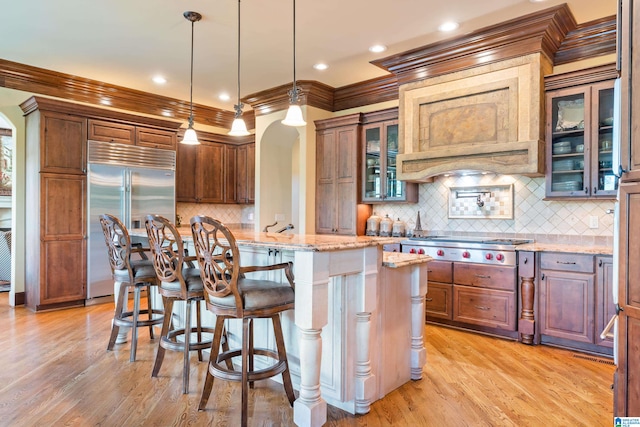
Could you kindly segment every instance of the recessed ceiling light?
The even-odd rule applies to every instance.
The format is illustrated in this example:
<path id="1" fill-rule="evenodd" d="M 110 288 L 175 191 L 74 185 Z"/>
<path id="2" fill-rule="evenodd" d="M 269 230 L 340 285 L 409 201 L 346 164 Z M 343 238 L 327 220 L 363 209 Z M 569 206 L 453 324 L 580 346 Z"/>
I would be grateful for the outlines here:
<path id="1" fill-rule="evenodd" d="M 387 47 L 383 45 L 374 45 L 369 48 L 369 51 L 374 53 L 378 53 L 386 51 Z"/>
<path id="2" fill-rule="evenodd" d="M 446 32 L 452 31 L 458 28 L 459 26 L 458 22 L 449 21 L 440 25 L 438 28 L 439 31 Z"/>
<path id="3" fill-rule="evenodd" d="M 313 65 L 313 68 L 317 70 L 326 70 L 328 67 L 328 65 L 324 63 L 317 63 Z"/>
<path id="4" fill-rule="evenodd" d="M 219 99 L 223 101 L 229 101 L 230 99 L 230 95 L 226 93 L 222 93 L 219 95 Z"/>
<path id="5" fill-rule="evenodd" d="M 164 84 L 168 81 L 163 76 L 157 75 L 152 78 L 152 81 L 157 84 Z"/>

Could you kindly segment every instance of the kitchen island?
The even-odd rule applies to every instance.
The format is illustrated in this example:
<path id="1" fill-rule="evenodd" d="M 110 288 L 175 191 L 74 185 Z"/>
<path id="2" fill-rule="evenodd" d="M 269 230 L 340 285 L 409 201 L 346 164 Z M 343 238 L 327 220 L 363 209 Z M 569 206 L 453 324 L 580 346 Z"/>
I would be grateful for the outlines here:
<path id="1" fill-rule="evenodd" d="M 295 310 L 281 315 L 292 379 L 299 395 L 294 404 L 294 422 L 301 426 L 319 426 L 326 422 L 328 403 L 351 413 L 367 413 L 372 403 L 407 381 L 421 378 L 426 356 L 424 345 L 424 299 L 427 289 L 427 262 L 432 259 L 426 255 L 383 253 L 382 245 L 396 240 L 376 237 L 284 234 L 234 230 L 241 255 L 241 265 L 262 265 L 291 261 L 294 265 L 295 287 Z M 255 324 L 256 347 L 274 346 L 269 324 Z M 230 322 L 228 330 L 231 346 L 241 336 L 239 326 Z M 188 246 L 191 241 L 190 228 L 181 227 L 180 232 Z M 145 236 L 145 230 L 131 230 L 132 235 Z M 270 279 L 281 280 L 276 275 Z"/>

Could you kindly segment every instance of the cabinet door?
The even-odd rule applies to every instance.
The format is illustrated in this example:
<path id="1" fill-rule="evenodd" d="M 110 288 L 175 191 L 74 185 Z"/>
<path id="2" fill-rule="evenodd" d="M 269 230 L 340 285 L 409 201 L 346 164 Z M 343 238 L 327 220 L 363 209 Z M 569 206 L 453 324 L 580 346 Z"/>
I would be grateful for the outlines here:
<path id="1" fill-rule="evenodd" d="M 224 199 L 225 203 L 237 203 L 237 191 L 236 184 L 237 170 L 236 172 L 237 164 L 237 147 L 229 145 L 225 147 L 225 154 L 224 152 L 225 159 L 224 184 Z"/>
<path id="2" fill-rule="evenodd" d="M 135 126 L 113 122 L 88 119 L 88 139 L 96 141 L 109 142 L 133 145 L 135 142 Z"/>
<path id="3" fill-rule="evenodd" d="M 196 180 L 196 187 L 197 201 L 205 203 L 224 203 L 224 154 L 225 146 L 222 144 L 203 144 L 197 147 Z"/>
<path id="4" fill-rule="evenodd" d="M 169 131 L 161 129 L 148 128 L 137 126 L 136 129 L 136 145 L 153 148 L 173 150 L 176 150 L 177 133 L 174 131 Z"/>
<path id="5" fill-rule="evenodd" d="M 247 191 L 247 203 L 254 203 L 255 201 L 255 144 L 249 144 L 247 147 L 247 161 L 246 173 Z"/>
<path id="6" fill-rule="evenodd" d="M 514 292 L 500 290 L 486 289 L 480 289 L 468 286 L 461 286 L 454 283 L 453 288 L 454 297 L 453 314 L 453 320 L 465 323 L 503 330 L 512 331 L 516 331 L 516 301 Z"/>
<path id="7" fill-rule="evenodd" d="M 616 309 L 613 298 L 613 262 L 612 257 L 597 257 L 597 278 L 596 282 L 597 286 L 596 292 L 596 344 L 605 346 L 611 348 L 613 347 L 613 339 L 609 338 L 601 339 L 600 335 L 609 321 L 616 313 Z"/>
<path id="8" fill-rule="evenodd" d="M 328 129 L 317 132 L 316 143 L 316 233 L 321 234 L 333 234 L 336 230 L 336 205 L 337 201 L 336 194 L 335 176 L 336 166 L 336 129 Z"/>
<path id="9" fill-rule="evenodd" d="M 336 147 L 335 152 L 337 156 L 335 164 L 337 165 L 335 184 L 336 188 L 336 199 L 333 201 L 337 208 L 336 213 L 336 230 L 337 234 L 351 235 L 356 235 L 357 217 L 358 177 L 358 157 L 357 132 L 355 128 L 348 129 L 338 129 L 336 137 Z"/>
<path id="10" fill-rule="evenodd" d="M 237 172 L 236 176 L 237 182 L 237 199 L 238 203 L 254 203 L 255 199 L 255 144 L 247 144 L 237 148 L 236 168 Z"/>
<path id="11" fill-rule="evenodd" d="M 594 343 L 594 274 L 588 274 L 547 270 L 542 269 L 541 273 L 540 294 L 540 334 L 586 343 Z"/>
<path id="12" fill-rule="evenodd" d="M 41 172 L 47 172 L 81 174 L 86 174 L 87 120 L 82 117 L 44 111 L 42 113 L 40 153 L 41 165 Z"/>
<path id="13" fill-rule="evenodd" d="M 386 195 L 385 186 L 384 174 L 386 163 L 386 157 L 383 153 L 384 141 L 382 134 L 383 128 L 378 124 L 363 126 L 362 130 L 363 134 L 364 163 L 363 172 L 363 187 L 362 202 L 377 202 L 382 200 L 385 193 Z"/>
<path id="14" fill-rule="evenodd" d="M 554 91 L 547 93 L 547 117 L 546 121 L 547 131 L 547 166 L 546 193 L 548 197 L 587 197 L 590 193 L 590 168 L 591 136 L 590 130 L 591 118 L 589 114 L 591 102 L 591 93 L 590 86 Z"/>
<path id="15" fill-rule="evenodd" d="M 453 285 L 449 283 L 443 283 L 428 281 L 428 291 L 425 299 L 426 303 L 425 310 L 426 321 L 437 321 L 437 319 L 444 319 L 451 320 L 453 315 L 453 311 L 452 307 L 453 303 Z"/>
<path id="16" fill-rule="evenodd" d="M 42 174 L 41 179 L 41 241 L 40 272 L 40 296 L 39 306 L 85 299 L 86 279 L 86 250 L 85 227 L 86 222 L 85 211 L 86 180 L 85 176 L 53 174 Z"/>
<path id="17" fill-rule="evenodd" d="M 593 136 L 591 155 L 591 185 L 590 189 L 592 197 L 615 197 L 618 185 L 617 178 L 614 174 L 613 169 L 612 155 L 613 151 L 613 115 L 614 95 L 613 82 L 603 82 L 592 87 L 592 95 L 593 103 L 591 124 L 592 122 L 592 128 L 591 132 Z"/>
<path id="18" fill-rule="evenodd" d="M 197 202 L 196 188 L 197 170 L 196 166 L 198 146 L 191 145 L 179 144 L 177 149 L 176 168 L 176 201 L 181 202 Z"/>

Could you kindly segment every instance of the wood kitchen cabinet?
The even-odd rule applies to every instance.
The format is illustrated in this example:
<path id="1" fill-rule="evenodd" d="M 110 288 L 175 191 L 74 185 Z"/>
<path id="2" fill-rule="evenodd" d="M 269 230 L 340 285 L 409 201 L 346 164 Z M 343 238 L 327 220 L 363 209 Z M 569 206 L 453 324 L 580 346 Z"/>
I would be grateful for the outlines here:
<path id="1" fill-rule="evenodd" d="M 87 157 L 86 138 L 87 121 L 85 117 L 43 110 L 28 120 L 29 132 L 33 140 L 29 149 L 35 150 L 31 154 L 39 151 L 40 166 L 38 171 L 43 172 L 77 174 L 85 174 Z M 42 135 L 33 135 L 38 131 Z M 28 166 L 38 167 L 34 164 Z"/>
<path id="2" fill-rule="evenodd" d="M 596 256 L 596 264 L 597 268 L 596 273 L 596 326 L 595 333 L 596 331 L 595 343 L 598 345 L 613 348 L 613 341 L 612 337 L 601 338 L 600 335 L 605 328 L 611 318 L 616 315 L 616 309 L 613 298 L 613 292 L 614 288 L 613 279 L 613 260 L 611 256 Z M 613 333 L 613 329 L 609 332 Z"/>
<path id="3" fill-rule="evenodd" d="M 199 135 L 201 145 L 189 145 L 179 144 L 177 152 L 176 181 L 176 201 L 181 202 L 206 203 L 225 203 L 225 145 L 206 141 Z"/>
<path id="4" fill-rule="evenodd" d="M 418 185 L 414 183 L 406 183 L 397 179 L 396 162 L 399 144 L 398 137 L 398 108 L 392 108 L 363 115 L 362 136 L 363 145 L 362 190 L 362 195 L 361 199 L 363 203 L 418 202 Z"/>
<path id="5" fill-rule="evenodd" d="M 615 198 L 618 182 L 612 170 L 614 81 L 608 80 L 549 91 L 546 94 L 546 137 L 547 141 L 546 164 L 547 173 L 546 186 L 546 198 Z M 575 72 L 568 75 L 562 75 L 546 78 L 558 86 L 564 79 L 573 82 L 578 79 Z M 595 79 L 603 76 L 615 76 L 614 71 L 608 72 L 609 68 L 598 67 Z M 589 75 L 583 71 L 579 73 L 581 81 L 588 80 Z"/>
<path id="6" fill-rule="evenodd" d="M 237 196 L 237 202 L 250 204 L 255 203 L 255 143 L 245 144 L 237 147 L 236 174 Z"/>
<path id="7" fill-rule="evenodd" d="M 441 261 L 433 260 L 428 265 L 428 282 L 427 293 L 425 299 L 426 303 L 425 310 L 426 321 L 429 322 L 433 321 L 437 322 L 437 319 L 442 319 L 451 320 L 453 316 L 453 263 L 449 261 Z"/>
<path id="8" fill-rule="evenodd" d="M 89 119 L 88 124 L 88 139 L 98 141 L 142 146 L 152 148 L 175 150 L 177 138 L 177 133 L 173 130 L 160 129 L 113 121 Z"/>
<path id="9" fill-rule="evenodd" d="M 366 220 L 371 214 L 371 205 L 358 204 L 358 197 L 361 187 L 359 167 L 361 161 L 359 137 L 362 114 L 358 113 L 331 119 L 315 121 L 316 133 L 316 233 L 323 234 L 364 235 L 365 231 Z"/>

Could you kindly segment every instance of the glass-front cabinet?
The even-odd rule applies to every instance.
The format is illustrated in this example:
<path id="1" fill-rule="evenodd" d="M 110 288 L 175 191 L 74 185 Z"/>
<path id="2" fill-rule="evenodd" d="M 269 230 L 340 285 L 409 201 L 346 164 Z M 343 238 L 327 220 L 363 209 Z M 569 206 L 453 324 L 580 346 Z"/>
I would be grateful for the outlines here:
<path id="1" fill-rule="evenodd" d="M 547 92 L 547 169 L 546 192 L 547 197 L 594 198 L 608 198 L 615 197 L 617 186 L 617 179 L 613 172 L 612 152 L 613 146 L 613 81 L 606 81 L 601 83 L 587 85 Z"/>
<path id="2" fill-rule="evenodd" d="M 362 203 L 389 202 L 417 202 L 417 183 L 406 183 L 398 180 L 396 170 L 396 159 L 398 152 L 398 119 L 392 119 L 373 123 L 364 124 L 362 128 L 364 154 L 363 177 L 363 186 Z M 378 118 L 380 113 L 374 113 Z M 393 109 L 396 113 L 397 118 L 397 109 Z"/>

